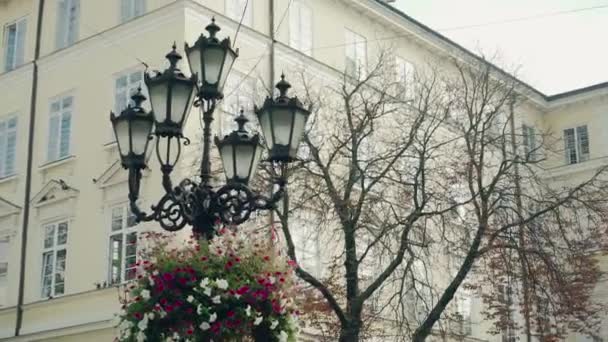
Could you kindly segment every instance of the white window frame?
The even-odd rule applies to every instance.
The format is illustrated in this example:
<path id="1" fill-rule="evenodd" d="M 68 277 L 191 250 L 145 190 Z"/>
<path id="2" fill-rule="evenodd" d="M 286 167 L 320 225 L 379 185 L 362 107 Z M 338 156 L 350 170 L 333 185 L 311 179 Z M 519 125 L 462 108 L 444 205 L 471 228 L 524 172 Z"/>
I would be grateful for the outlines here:
<path id="1" fill-rule="evenodd" d="M 73 94 L 69 93 L 64 95 L 56 96 L 50 100 L 49 111 L 49 125 L 48 129 L 46 158 L 48 162 L 58 161 L 66 158 L 71 155 L 72 145 L 72 131 L 74 115 L 75 98 Z M 69 128 L 67 137 L 64 136 L 62 129 L 63 122 L 69 115 Z M 59 121 L 55 132 L 53 132 L 52 122 L 55 118 Z M 67 144 L 67 150 L 62 153 L 61 149 L 62 143 Z M 57 135 L 55 144 L 52 144 L 53 134 Z M 68 107 L 65 102 L 70 99 L 69 111 L 66 107 Z M 67 139 L 67 142 L 62 140 Z"/>
<path id="2" fill-rule="evenodd" d="M 22 17 L 12 22 L 5 24 L 3 30 L 3 71 L 7 72 L 15 69 L 24 63 L 25 49 L 27 30 L 27 17 Z M 11 60 L 9 63 L 9 44 L 8 40 L 9 38 L 8 31 L 10 26 L 15 26 L 15 45 L 12 52 Z"/>
<path id="3" fill-rule="evenodd" d="M 123 23 L 127 22 L 133 19 L 143 15 L 146 13 L 147 5 L 147 0 L 118 0 L 119 4 L 120 22 Z"/>
<path id="4" fill-rule="evenodd" d="M 65 274 L 67 267 L 67 254 L 70 228 L 71 222 L 67 219 L 63 219 L 44 224 L 42 226 L 42 255 L 41 268 L 40 293 L 42 298 L 55 297 L 64 295 L 66 291 L 65 287 L 66 281 Z M 57 291 L 57 275 L 63 272 L 63 290 L 60 292 Z M 65 225 L 66 232 L 65 235 L 65 239 L 61 244 L 59 241 L 59 229 L 61 225 Z M 45 261 L 47 255 L 52 255 L 50 274 L 45 271 Z M 62 252 L 64 252 L 64 262 L 63 269 L 58 268 L 57 255 Z M 45 277 L 51 275 L 50 288 L 48 292 L 45 291 Z M 46 245 L 47 239 L 47 232 L 49 228 L 53 229 L 52 235 L 51 237 L 52 241 L 50 245 Z"/>
<path id="5" fill-rule="evenodd" d="M 140 86 L 143 94 L 148 98 L 147 88 L 144 84 L 144 71 L 139 68 L 133 67 L 122 71 L 118 73 L 114 74 L 114 87 L 113 85 L 114 93 L 114 112 L 118 114 L 127 107 L 128 104 L 134 105 L 133 101 L 130 98 L 137 90 Z M 126 82 L 125 86 L 119 88 L 118 83 L 119 79 L 124 77 L 126 77 Z M 147 101 L 142 104 L 145 109 L 150 110 L 149 103 L 151 102 Z M 132 81 L 132 77 L 137 74 L 139 75 L 139 80 L 135 81 Z M 118 99 L 119 96 L 124 96 L 124 98 Z"/>
<path id="6" fill-rule="evenodd" d="M 0 246 L 5 245 L 6 250 L 2 250 L 2 247 L 0 247 L 0 308 L 7 304 L 8 286 L 8 270 L 10 266 L 9 262 L 11 245 L 10 246 L 11 240 L 9 236 L 0 236 Z"/>
<path id="7" fill-rule="evenodd" d="M 225 0 L 225 11 L 226 16 L 235 21 L 240 22 L 243 15 L 243 7 L 247 2 L 247 0 Z M 253 14 L 254 0 L 249 0 L 242 23 L 244 25 L 251 27 L 253 26 Z"/>
<path id="8" fill-rule="evenodd" d="M 56 44 L 56 48 L 59 49 L 67 47 L 73 44 L 78 40 L 80 20 L 80 0 L 58 0 L 57 3 Z"/>
<path id="9" fill-rule="evenodd" d="M 353 78 L 361 79 L 367 76 L 367 38 L 352 30 L 345 28 L 345 74 Z M 351 71 L 350 64 L 354 64 Z"/>
<path id="10" fill-rule="evenodd" d="M 400 56 L 395 56 L 395 80 L 400 86 L 400 92 L 399 96 L 402 96 L 408 98 L 412 96 L 413 91 L 414 77 L 415 69 L 413 63 Z"/>
<path id="11" fill-rule="evenodd" d="M 289 43 L 291 47 L 300 51 L 307 55 L 312 56 L 313 38 L 313 12 L 310 6 L 306 2 L 299 0 L 294 0 L 289 10 L 290 12 Z"/>
<path id="12" fill-rule="evenodd" d="M 586 124 L 582 124 L 575 127 L 571 127 L 563 129 L 562 131 L 564 143 L 565 159 L 567 165 L 576 164 L 584 162 L 589 160 L 590 156 L 590 143 L 589 126 Z M 586 142 L 586 152 L 582 154 L 583 147 L 583 143 L 582 139 L 580 135 L 580 130 L 584 128 L 585 129 L 587 141 Z M 572 138 L 573 136 L 572 146 L 569 146 L 570 144 L 566 137 L 566 132 L 572 130 L 573 133 Z"/>
<path id="13" fill-rule="evenodd" d="M 242 108 L 245 114 L 250 120 L 245 127 L 250 131 L 256 131 L 255 124 L 258 120 L 252 117 L 254 108 L 257 83 L 255 79 L 242 74 L 234 70 L 228 77 L 224 90 L 225 97 L 223 101 L 222 111 L 220 119 L 220 132 L 222 136 L 228 134 L 238 127 L 234 120 Z"/>
<path id="14" fill-rule="evenodd" d="M 18 117 L 16 113 L 14 113 L 0 118 L 0 179 L 12 176 L 16 174 L 17 142 L 18 144 Z M 14 144 L 12 150 L 9 150 L 8 142 L 11 134 L 14 136 Z M 7 171 L 8 159 L 8 155 L 12 155 L 12 166 Z M 14 120 L 14 127 L 9 127 L 9 123 Z"/>
<path id="15" fill-rule="evenodd" d="M 536 133 L 536 128 L 532 125 L 522 124 L 522 138 L 524 157 L 525 160 L 534 161 L 538 160 L 538 155 Z"/>
<path id="16" fill-rule="evenodd" d="M 132 213 L 127 202 L 109 207 L 108 242 L 108 270 L 107 275 L 108 283 L 113 284 L 121 284 L 129 281 L 135 278 L 135 264 L 128 267 L 127 262 L 128 236 L 135 234 L 135 262 L 137 261 L 138 243 L 137 243 L 139 235 L 138 233 L 141 229 L 135 221 L 135 217 Z M 115 260 L 113 244 L 113 237 L 118 237 L 122 238 L 118 258 L 118 277 L 114 273 L 113 264 Z M 115 213 L 120 210 L 120 228 L 114 230 L 115 218 Z M 130 270 L 133 270 L 133 275 L 130 279 L 127 275 Z"/>

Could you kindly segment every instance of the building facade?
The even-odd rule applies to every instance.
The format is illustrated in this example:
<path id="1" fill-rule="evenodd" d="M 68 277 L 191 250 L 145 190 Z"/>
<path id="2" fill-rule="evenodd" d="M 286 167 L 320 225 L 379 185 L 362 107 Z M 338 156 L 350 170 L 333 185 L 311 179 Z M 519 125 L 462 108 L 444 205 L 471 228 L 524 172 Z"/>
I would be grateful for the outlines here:
<path id="1" fill-rule="evenodd" d="M 250 110 L 265 94 L 266 88 L 276 80 L 279 72 L 300 67 L 327 78 L 363 72 L 381 42 L 392 41 L 396 55 L 397 74 L 406 81 L 413 69 L 430 58 L 454 57 L 481 64 L 473 54 L 380 0 L 28 0 L 0 0 L 0 23 L 2 27 L 2 51 L 0 65 L 0 339 L 19 341 L 104 341 L 113 339 L 112 318 L 118 307 L 116 286 L 132 278 L 138 232 L 149 228 L 146 224 L 135 225 L 127 207 L 126 172 L 121 168 L 109 121 L 109 110 L 119 111 L 126 106 L 133 91 L 141 85 L 145 68 L 164 69 L 164 57 L 175 40 L 178 46 L 195 41 L 213 16 L 223 29 L 220 34 L 232 37 L 241 52 L 225 88 L 226 98 L 214 122 L 219 133 L 232 130 L 232 114 L 242 107 Z M 527 96 L 525 110 L 517 116 L 525 128 L 558 132 L 564 143 L 564 157 L 553 160 L 548 171 L 555 177 L 583 177 L 607 162 L 608 135 L 603 128 L 608 124 L 608 84 L 601 84 L 549 97 L 521 82 Z M 486 334 L 487 327 L 478 312 L 479 300 L 472 297 L 461 302 L 471 324 L 467 339 L 483 341 L 500 341 L 504 337 Z M 159 173 L 153 168 L 144 174 L 142 200 L 147 206 L 161 194 Z M 301 249 L 316 272 L 322 272 L 318 257 L 319 245 L 312 243 Z M 569 341 L 586 341 L 586 337 L 573 334 Z M 197 124 L 193 123 L 187 129 L 196 136 Z M 598 298 L 606 296 L 598 290 Z"/>

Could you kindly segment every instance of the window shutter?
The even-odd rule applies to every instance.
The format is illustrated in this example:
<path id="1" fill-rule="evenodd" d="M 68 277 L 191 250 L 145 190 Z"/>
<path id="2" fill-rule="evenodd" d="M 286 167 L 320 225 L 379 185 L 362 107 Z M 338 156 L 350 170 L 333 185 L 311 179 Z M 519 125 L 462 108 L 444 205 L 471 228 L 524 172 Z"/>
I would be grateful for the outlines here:
<path id="1" fill-rule="evenodd" d="M 301 51 L 308 55 L 312 55 L 313 38 L 312 11 L 308 6 L 300 4 L 299 6 L 300 18 L 300 37 Z"/>
<path id="2" fill-rule="evenodd" d="M 0 177 L 4 177 L 7 173 L 6 169 L 7 169 L 6 157 L 7 135 L 8 135 L 7 122 L 1 120 L 0 125 Z"/>
<path id="3" fill-rule="evenodd" d="M 4 169 L 0 170 L 0 174 L 6 176 L 14 174 L 15 170 L 16 141 L 17 135 L 16 129 L 17 119 L 13 118 L 8 121 L 7 126 L 7 133 L 6 146 L 4 160 Z"/>
<path id="4" fill-rule="evenodd" d="M 55 114 L 51 114 L 49 125 L 49 139 L 48 144 L 47 157 L 48 161 L 52 161 L 57 159 L 58 152 L 58 148 L 60 119 L 59 115 Z"/>
<path id="5" fill-rule="evenodd" d="M 564 133 L 565 155 L 567 164 L 572 164 L 577 163 L 577 157 L 575 143 L 574 129 L 570 128 L 571 129 L 566 129 L 563 131 Z"/>
<path id="6" fill-rule="evenodd" d="M 73 44 L 78 38 L 79 27 L 80 5 L 80 0 L 71 0 L 70 4 L 70 8 L 68 10 L 69 15 L 68 20 L 67 45 Z"/>
<path id="7" fill-rule="evenodd" d="M 57 2 L 57 13 L 56 36 L 56 48 L 59 49 L 64 48 L 67 44 L 66 38 L 68 26 L 68 0 L 61 0 Z"/>
<path id="8" fill-rule="evenodd" d="M 21 19 L 17 24 L 16 40 L 15 51 L 15 62 L 14 66 L 16 67 L 23 64 L 24 62 L 25 43 L 27 22 L 26 19 Z"/>
<path id="9" fill-rule="evenodd" d="M 132 0 L 121 0 L 121 22 L 125 22 L 127 21 L 133 16 L 132 11 Z"/>
<path id="10" fill-rule="evenodd" d="M 290 25 L 289 30 L 290 42 L 290 46 L 296 49 L 300 49 L 300 38 L 301 34 L 300 29 L 300 3 L 296 1 L 291 4 L 290 13 L 289 12 L 290 18 L 289 17 Z"/>
<path id="11" fill-rule="evenodd" d="M 579 149 L 580 159 L 581 161 L 585 161 L 589 159 L 590 149 L 589 143 L 589 139 L 587 127 L 588 126 L 585 125 L 577 127 L 577 141 Z"/>
<path id="12" fill-rule="evenodd" d="M 133 17 L 135 17 L 143 15 L 145 12 L 146 3 L 145 0 L 134 0 L 135 4 L 134 5 L 134 12 Z"/>

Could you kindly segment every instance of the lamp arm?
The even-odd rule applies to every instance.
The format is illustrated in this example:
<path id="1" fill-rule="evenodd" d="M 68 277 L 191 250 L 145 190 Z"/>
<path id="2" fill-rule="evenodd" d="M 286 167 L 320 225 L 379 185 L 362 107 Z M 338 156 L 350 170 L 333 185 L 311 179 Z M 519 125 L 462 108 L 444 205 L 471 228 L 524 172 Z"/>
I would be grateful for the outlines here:
<path id="1" fill-rule="evenodd" d="M 286 185 L 286 181 L 283 177 L 279 177 L 274 180 L 274 188 L 272 193 L 270 197 L 262 195 L 258 195 L 254 197 L 253 203 L 256 209 L 261 210 L 268 210 L 275 209 L 276 205 L 283 197 L 285 193 Z"/>
<path id="2" fill-rule="evenodd" d="M 137 204 L 137 201 L 139 197 L 139 193 L 141 181 L 142 173 L 141 169 L 136 167 L 130 167 L 128 179 L 129 193 L 128 197 L 130 202 L 130 207 L 132 212 L 135 216 L 138 222 L 144 222 L 153 220 L 155 216 L 155 213 L 149 214 L 149 215 L 142 211 Z"/>

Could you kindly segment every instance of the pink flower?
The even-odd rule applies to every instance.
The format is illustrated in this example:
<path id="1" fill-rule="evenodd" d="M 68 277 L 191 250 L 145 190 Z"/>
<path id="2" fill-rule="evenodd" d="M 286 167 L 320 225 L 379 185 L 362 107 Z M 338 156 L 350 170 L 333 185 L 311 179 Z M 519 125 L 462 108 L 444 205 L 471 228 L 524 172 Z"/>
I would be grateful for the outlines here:
<path id="1" fill-rule="evenodd" d="M 246 285 L 243 286 L 237 290 L 237 294 L 242 295 L 246 294 L 249 290 L 249 287 Z"/>
<path id="2" fill-rule="evenodd" d="M 141 320 L 143 317 L 143 315 L 141 313 L 137 312 L 133 314 L 135 315 L 134 316 L 137 320 Z"/>
<path id="3" fill-rule="evenodd" d="M 226 269 L 229 269 L 233 267 L 234 265 L 235 264 L 231 261 L 228 261 L 225 266 Z"/>

